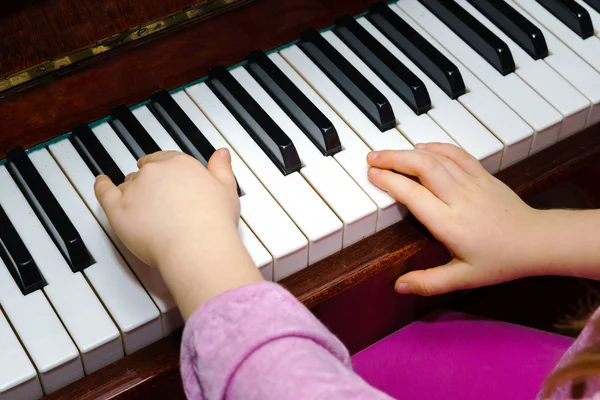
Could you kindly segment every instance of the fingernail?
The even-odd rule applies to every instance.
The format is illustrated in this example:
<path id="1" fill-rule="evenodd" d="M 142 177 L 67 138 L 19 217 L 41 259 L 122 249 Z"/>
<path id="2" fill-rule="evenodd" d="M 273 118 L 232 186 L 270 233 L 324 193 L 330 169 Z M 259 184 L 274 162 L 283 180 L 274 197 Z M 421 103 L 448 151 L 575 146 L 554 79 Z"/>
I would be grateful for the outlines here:
<path id="1" fill-rule="evenodd" d="M 377 151 L 371 151 L 373 152 L 369 152 L 368 157 L 369 160 L 374 160 L 379 154 L 379 152 Z"/>
<path id="2" fill-rule="evenodd" d="M 415 148 L 420 149 L 424 149 L 426 145 L 425 143 L 417 143 L 415 146 Z"/>
<path id="3" fill-rule="evenodd" d="M 400 294 L 408 294 L 410 293 L 409 286 L 407 283 L 397 283 L 395 287 L 395 291 Z"/>
<path id="4" fill-rule="evenodd" d="M 370 167 L 368 171 L 369 174 L 374 175 L 379 174 L 381 171 L 381 169 L 374 167 Z"/>
<path id="5" fill-rule="evenodd" d="M 220 149 L 219 150 L 219 156 L 226 158 L 229 156 L 229 152 L 227 148 L 222 148 Z"/>

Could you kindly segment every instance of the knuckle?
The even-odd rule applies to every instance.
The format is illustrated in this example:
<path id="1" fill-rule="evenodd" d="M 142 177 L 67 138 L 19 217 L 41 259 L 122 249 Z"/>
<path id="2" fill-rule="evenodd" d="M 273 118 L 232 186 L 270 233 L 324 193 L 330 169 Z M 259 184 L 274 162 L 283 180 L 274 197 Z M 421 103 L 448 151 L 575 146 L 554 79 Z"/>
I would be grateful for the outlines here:
<path id="1" fill-rule="evenodd" d="M 420 281 L 418 284 L 418 289 L 417 289 L 420 294 L 424 296 L 432 296 L 437 294 L 437 290 L 430 282 L 426 281 Z"/>
<path id="2" fill-rule="evenodd" d="M 378 165 L 383 165 L 388 166 L 392 168 L 402 161 L 402 156 L 401 158 L 402 150 L 381 150 L 379 154 L 375 160 Z"/>
<path id="3" fill-rule="evenodd" d="M 419 164 L 418 168 L 419 167 L 422 173 L 426 173 L 435 172 L 441 165 L 441 164 L 438 159 L 430 155 L 426 155 L 423 159 Z"/>
<path id="4" fill-rule="evenodd" d="M 188 157 L 187 154 L 179 152 L 175 152 L 177 153 L 172 153 L 172 154 L 168 159 L 168 161 L 177 162 L 184 162 L 186 161 Z"/>
<path id="5" fill-rule="evenodd" d="M 411 187 L 409 190 L 408 195 L 411 200 L 417 200 L 423 196 L 424 191 L 424 187 L 419 184 L 415 183 L 416 184 L 411 185 Z"/>
<path id="6" fill-rule="evenodd" d="M 146 163 L 139 169 L 139 173 L 142 174 L 142 173 L 146 175 L 149 174 L 153 173 L 157 168 L 157 165 L 154 163 Z"/>

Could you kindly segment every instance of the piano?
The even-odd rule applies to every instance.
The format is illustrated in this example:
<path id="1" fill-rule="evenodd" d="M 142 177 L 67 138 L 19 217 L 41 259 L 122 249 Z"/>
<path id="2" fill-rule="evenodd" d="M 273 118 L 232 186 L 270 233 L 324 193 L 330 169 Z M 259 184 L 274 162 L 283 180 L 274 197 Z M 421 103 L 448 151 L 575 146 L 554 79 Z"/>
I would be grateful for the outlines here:
<path id="1" fill-rule="evenodd" d="M 486 169 L 527 199 L 560 181 L 600 173 L 600 2 L 596 0 L 400 0 L 393 2 L 314 0 L 227 0 L 148 2 L 89 4 L 89 11 L 99 12 L 97 25 L 83 10 L 88 2 L 48 1 L 26 3 L 4 12 L 0 56 L 0 274 L 0 400 L 183 397 L 178 369 L 179 341 L 183 322 L 173 299 L 160 276 L 137 260 L 115 235 L 93 194 L 94 177 L 102 172 L 119 184 L 136 166 L 136 159 L 158 150 L 182 150 L 204 163 L 216 148 L 230 148 L 242 209 L 238 231 L 264 279 L 280 282 L 335 330 L 342 326 L 341 317 L 378 307 L 388 319 L 375 327 L 364 326 L 354 349 L 368 345 L 399 325 L 398 307 L 403 307 L 406 321 L 453 296 L 408 301 L 391 294 L 391 282 L 427 252 L 438 261 L 448 256 L 402 205 L 368 182 L 366 156 L 369 150 L 408 149 L 420 142 L 439 141 L 457 144 L 480 160 Z M 29 21 L 32 50 L 23 51 L 22 22 L 35 15 L 46 15 L 49 39 Z M 58 28 L 69 23 L 69 37 Z M 91 20 L 77 25 L 82 14 Z"/>

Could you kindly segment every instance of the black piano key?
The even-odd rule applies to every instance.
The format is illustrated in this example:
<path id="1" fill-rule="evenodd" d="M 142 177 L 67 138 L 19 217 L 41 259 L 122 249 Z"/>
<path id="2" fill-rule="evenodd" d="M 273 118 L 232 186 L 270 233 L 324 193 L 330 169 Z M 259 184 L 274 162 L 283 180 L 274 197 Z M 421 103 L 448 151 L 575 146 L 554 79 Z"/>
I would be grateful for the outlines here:
<path id="1" fill-rule="evenodd" d="M 515 71 L 515 63 L 509 48 L 505 43 L 459 5 L 455 1 L 439 0 L 418 0 L 425 6 L 463 40 L 468 44 L 480 55 L 486 60 L 499 72 L 504 76 Z"/>
<path id="2" fill-rule="evenodd" d="M 589 14 L 586 9 L 579 4 L 574 0 L 537 0 L 541 5 L 568 27 L 582 38 L 585 39 L 594 35 L 594 28 Z"/>
<path id="3" fill-rule="evenodd" d="M 210 70 L 207 84 L 254 140 L 269 157 L 284 175 L 299 171 L 302 167 L 299 155 L 292 141 L 283 131 L 236 80 L 225 67 L 220 66 Z"/>
<path id="4" fill-rule="evenodd" d="M 520 13 L 503 0 L 468 0 L 474 7 L 513 40 L 535 60 L 547 57 L 548 53 L 548 49 L 545 39 L 541 30 Z"/>
<path id="5" fill-rule="evenodd" d="M 101 175 L 105 175 L 109 177 L 115 185 L 120 185 L 125 179 L 124 175 L 96 137 L 88 125 L 83 124 L 72 129 L 72 134 L 69 140 L 95 176 Z"/>
<path id="6" fill-rule="evenodd" d="M 81 237 L 40 175 L 23 149 L 17 148 L 7 152 L 7 166 L 8 170 L 51 237 L 63 254 L 74 272 L 82 271 L 94 262 Z"/>
<path id="7" fill-rule="evenodd" d="M 139 159 L 147 154 L 151 154 L 160 151 L 159 147 L 131 111 L 126 105 L 121 104 L 115 107 L 111 110 L 111 119 L 109 123 L 135 158 Z"/>
<path id="8" fill-rule="evenodd" d="M 272 97 L 278 104 L 325 156 L 333 155 L 342 150 L 342 146 L 336 128 L 332 123 L 295 85 L 275 64 L 263 51 L 253 51 L 249 56 L 246 68 L 257 81 Z"/>
<path id="9" fill-rule="evenodd" d="M 586 3 L 595 10 L 600 13 L 600 0 L 584 0 L 585 4 Z"/>
<path id="10" fill-rule="evenodd" d="M 199 161 L 206 167 L 210 158 L 216 150 L 209 141 L 198 128 L 167 91 L 162 90 L 154 93 L 151 97 L 151 102 L 147 105 L 157 119 L 173 139 L 185 153 L 195 158 Z M 238 184 L 237 189 L 238 195 L 242 195 Z"/>
<path id="11" fill-rule="evenodd" d="M 425 84 L 411 71 L 352 17 L 348 15 L 339 17 L 333 30 L 336 35 L 374 71 L 417 115 L 425 113 L 431 109 L 431 101 Z"/>
<path id="12" fill-rule="evenodd" d="M 372 84 L 353 66 L 315 29 L 309 28 L 302 32 L 302 40 L 298 43 L 298 47 L 333 81 L 339 89 L 347 95 L 350 99 L 382 132 L 394 128 L 396 123 L 395 118 L 391 104 L 379 90 Z"/>
<path id="13" fill-rule="evenodd" d="M 0 205 L 0 255 L 23 295 L 26 295 L 43 288 L 45 284 L 43 277 L 31 255 L 16 231 L 12 223 Z"/>
<path id="14" fill-rule="evenodd" d="M 184 152 L 200 161 L 204 166 L 208 166 L 208 161 L 215 151 L 215 149 L 167 91 L 163 90 L 154 93 L 151 97 L 151 101 L 148 105 L 149 108 L 168 133 Z"/>
<path id="15" fill-rule="evenodd" d="M 461 74 L 456 65 L 447 58 L 417 32 L 386 4 L 380 2 L 373 5 L 366 17 L 373 25 L 395 45 L 438 85 L 450 98 L 455 99 L 466 93 L 465 85 Z"/>

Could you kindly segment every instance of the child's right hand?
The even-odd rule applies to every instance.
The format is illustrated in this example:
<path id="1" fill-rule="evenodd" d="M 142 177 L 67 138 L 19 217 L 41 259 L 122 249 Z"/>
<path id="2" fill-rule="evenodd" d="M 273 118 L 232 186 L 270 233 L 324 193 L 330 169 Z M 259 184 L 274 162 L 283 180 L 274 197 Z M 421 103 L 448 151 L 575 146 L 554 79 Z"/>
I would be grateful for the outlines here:
<path id="1" fill-rule="evenodd" d="M 427 270 L 412 271 L 400 277 L 396 283 L 396 292 L 424 295 L 442 294 L 455 290 L 473 288 L 508 281 L 535 273 L 533 264 L 527 261 L 535 259 L 534 246 L 542 221 L 540 212 L 527 205 L 507 186 L 487 172 L 477 160 L 461 149 L 450 144 L 431 143 L 406 151 L 385 151 L 369 153 L 368 162 L 370 166 L 369 177 L 372 182 L 407 207 L 452 254 L 453 258 L 448 264 Z"/>

